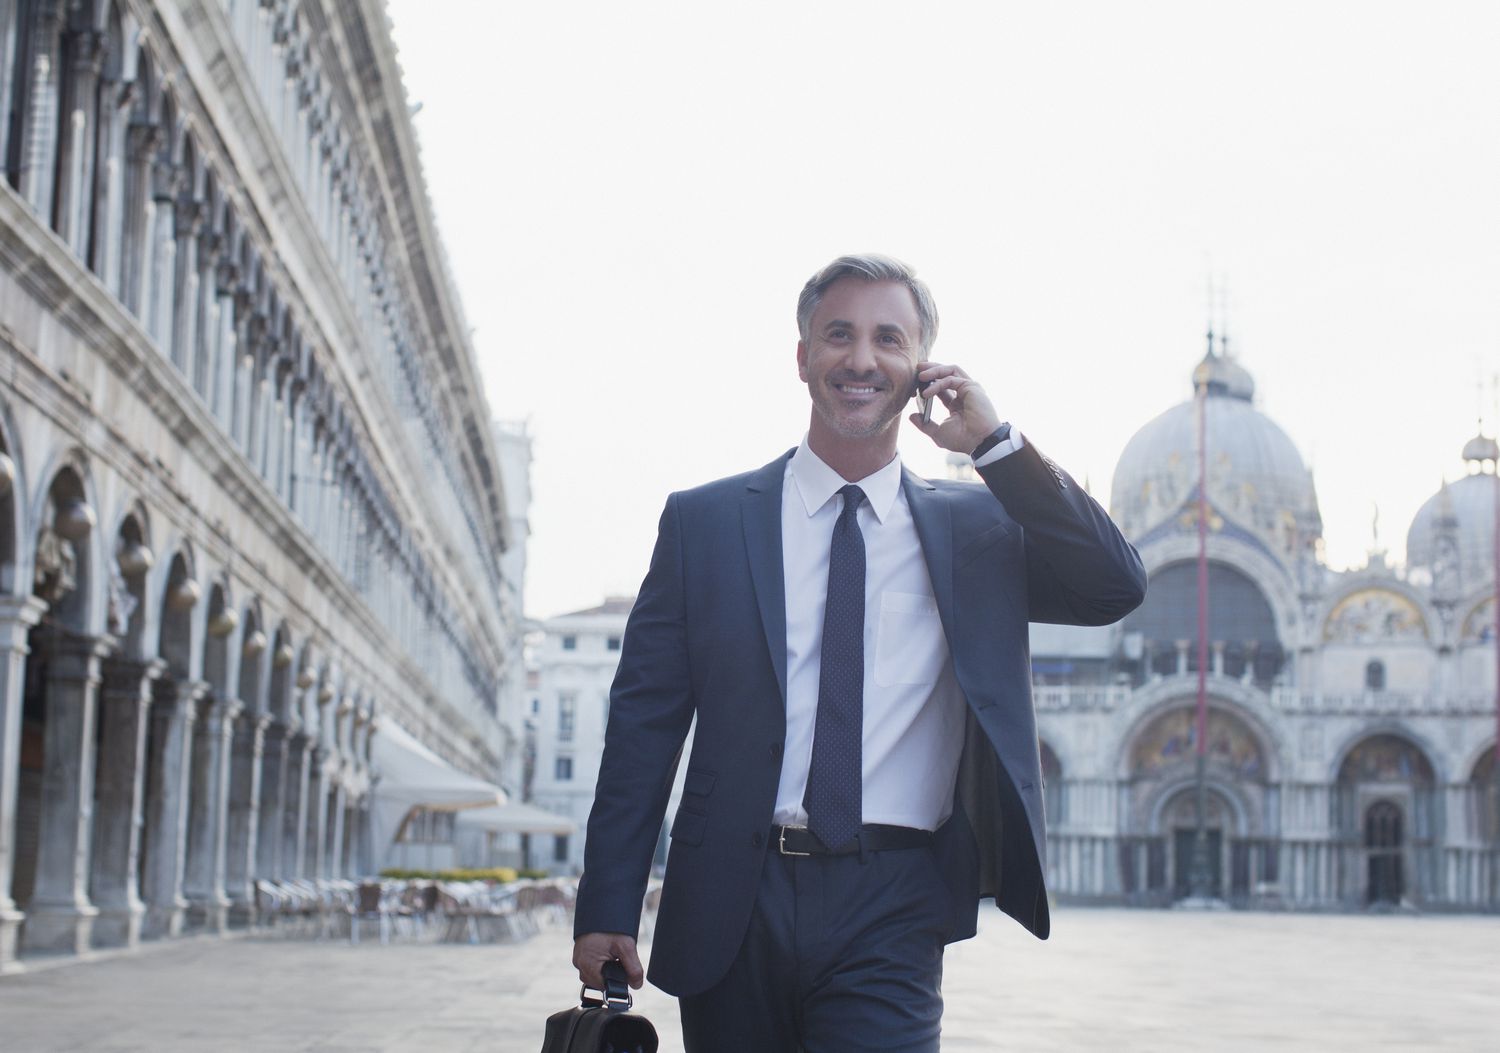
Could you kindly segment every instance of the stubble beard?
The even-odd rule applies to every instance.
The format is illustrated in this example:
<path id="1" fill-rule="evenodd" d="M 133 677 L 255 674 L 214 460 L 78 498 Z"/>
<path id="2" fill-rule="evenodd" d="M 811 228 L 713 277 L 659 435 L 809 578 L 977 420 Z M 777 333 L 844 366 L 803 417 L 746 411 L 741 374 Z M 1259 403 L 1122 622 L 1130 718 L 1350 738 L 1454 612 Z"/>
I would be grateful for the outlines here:
<path id="1" fill-rule="evenodd" d="M 825 391 L 812 399 L 815 411 L 833 433 L 844 439 L 861 440 L 881 436 L 894 426 L 901 414 L 906 401 L 893 389 L 886 393 L 887 401 L 872 418 L 864 418 L 863 413 L 857 415 L 841 413 L 834 396 Z"/>

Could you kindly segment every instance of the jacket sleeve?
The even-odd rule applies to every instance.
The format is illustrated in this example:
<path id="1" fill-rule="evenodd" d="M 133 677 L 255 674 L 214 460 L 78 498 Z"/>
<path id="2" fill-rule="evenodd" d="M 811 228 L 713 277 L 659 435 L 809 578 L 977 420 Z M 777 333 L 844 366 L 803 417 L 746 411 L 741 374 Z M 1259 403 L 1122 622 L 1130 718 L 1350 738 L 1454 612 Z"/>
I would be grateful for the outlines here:
<path id="1" fill-rule="evenodd" d="M 1106 513 L 1068 474 L 1039 452 L 1029 438 L 1023 448 L 978 469 L 978 474 L 1024 532 L 1030 621 L 1099 626 L 1117 621 L 1142 603 L 1148 583 L 1139 555 Z"/>
<path id="2" fill-rule="evenodd" d="M 627 623 L 617 672 L 612 685 L 604 751 L 587 829 L 584 866 L 575 909 L 575 935 L 593 932 L 637 933 L 646 883 L 680 753 L 694 712 L 686 640 L 680 510 L 677 495 L 670 496 L 664 510 L 651 563 Z"/>

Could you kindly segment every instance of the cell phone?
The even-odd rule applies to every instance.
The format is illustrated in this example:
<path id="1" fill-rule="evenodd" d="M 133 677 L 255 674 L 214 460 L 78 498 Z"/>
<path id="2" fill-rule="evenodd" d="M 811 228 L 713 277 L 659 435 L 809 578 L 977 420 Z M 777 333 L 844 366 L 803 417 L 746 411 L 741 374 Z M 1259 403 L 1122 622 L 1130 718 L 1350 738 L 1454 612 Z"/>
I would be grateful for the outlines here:
<path id="1" fill-rule="evenodd" d="M 922 394 L 932 385 L 933 381 L 927 381 L 915 380 L 914 385 L 913 396 L 918 400 L 921 419 L 923 423 L 930 423 L 932 416 L 933 397 Z"/>

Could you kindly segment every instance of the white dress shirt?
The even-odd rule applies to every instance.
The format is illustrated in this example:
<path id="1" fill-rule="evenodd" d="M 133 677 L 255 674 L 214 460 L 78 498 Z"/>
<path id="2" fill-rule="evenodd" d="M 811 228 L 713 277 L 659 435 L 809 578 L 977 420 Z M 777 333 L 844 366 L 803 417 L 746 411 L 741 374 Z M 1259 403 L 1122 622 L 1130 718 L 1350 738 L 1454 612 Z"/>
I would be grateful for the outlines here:
<path id="1" fill-rule="evenodd" d="M 964 730 L 964 701 L 956 680 L 927 569 L 901 482 L 900 457 L 857 483 L 867 496 L 857 513 L 866 551 L 864 648 L 863 821 L 935 830 L 949 816 Z M 774 822 L 801 825 L 808 820 L 803 807 L 818 705 L 821 647 L 832 531 L 844 503 L 837 491 L 848 482 L 811 451 L 805 438 L 785 469 L 782 500 L 782 541 L 787 637 L 786 734 Z M 986 465 L 1021 447 L 1025 440 L 1014 429 L 1009 437 L 977 461 Z"/>

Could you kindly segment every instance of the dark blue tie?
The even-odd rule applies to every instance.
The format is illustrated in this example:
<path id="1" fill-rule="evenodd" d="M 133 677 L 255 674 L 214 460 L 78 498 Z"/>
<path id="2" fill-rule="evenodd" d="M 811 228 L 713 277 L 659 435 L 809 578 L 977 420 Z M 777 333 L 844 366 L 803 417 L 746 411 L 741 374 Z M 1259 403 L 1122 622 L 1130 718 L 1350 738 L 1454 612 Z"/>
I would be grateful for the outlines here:
<path id="1" fill-rule="evenodd" d="M 847 485 L 839 491 L 845 503 L 832 532 L 826 605 L 821 650 L 819 696 L 810 768 L 804 801 L 811 831 L 830 849 L 840 848 L 855 839 L 862 821 L 862 740 L 864 661 L 863 645 L 866 563 L 864 542 L 856 514 L 866 495 L 858 486 Z"/>

